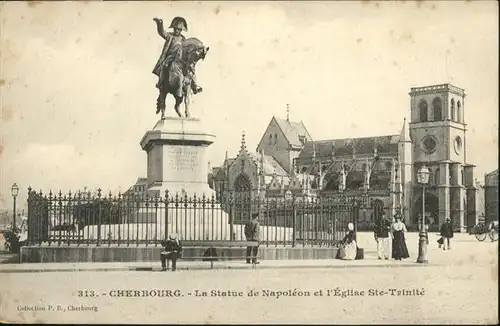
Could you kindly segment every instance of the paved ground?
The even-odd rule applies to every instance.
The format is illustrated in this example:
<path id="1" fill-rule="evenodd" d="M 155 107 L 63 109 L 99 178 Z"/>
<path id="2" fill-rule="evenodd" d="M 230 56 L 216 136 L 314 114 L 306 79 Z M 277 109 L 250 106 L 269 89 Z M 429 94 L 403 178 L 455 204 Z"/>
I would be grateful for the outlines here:
<path id="1" fill-rule="evenodd" d="M 493 323 L 498 322 L 498 243 L 478 242 L 469 236 L 458 236 L 451 251 L 440 251 L 433 240 L 429 248 L 429 265 L 414 264 L 417 248 L 416 235 L 409 234 L 408 245 L 412 258 L 403 262 L 377 260 L 372 254 L 362 261 L 347 262 L 335 260 L 313 261 L 264 261 L 255 271 L 240 262 L 231 263 L 231 269 L 211 270 L 193 268 L 172 273 L 113 270 L 105 272 L 95 271 L 101 264 L 80 264 L 84 266 L 93 265 L 94 269 L 84 273 L 59 272 L 43 273 L 0 273 L 0 303 L 1 319 L 6 321 L 82 323 L 86 322 L 121 323 L 378 323 L 450 324 Z M 374 246 L 369 234 L 359 237 L 359 245 L 372 250 Z M 397 290 L 408 290 L 412 295 L 398 295 Z M 250 290 L 259 291 L 258 297 L 249 295 Z M 98 311 L 73 311 L 82 307 Z M 114 264 L 123 269 L 131 264 Z M 133 296 L 129 297 L 116 297 L 120 294 Z M 152 266 L 142 262 L 141 267 Z M 145 298 L 143 290 L 150 295 Z M 189 267 L 187 262 L 183 262 L 184 267 Z M 141 291 L 136 293 L 124 290 Z"/>
<path id="2" fill-rule="evenodd" d="M 11 272 L 74 271 L 102 271 L 148 269 L 158 270 L 160 268 L 159 263 L 76 263 L 66 264 L 52 263 L 16 264 L 18 261 L 17 256 L 0 251 L 0 273 Z M 276 261 L 266 261 L 257 267 L 261 269 L 272 268 L 312 267 L 373 266 L 392 266 L 394 262 L 388 261 L 378 261 L 376 255 L 376 244 L 373 238 L 373 233 L 369 232 L 360 232 L 358 235 L 358 245 L 365 250 L 365 260 L 346 263 L 338 260 L 298 260 Z M 466 234 L 456 234 L 452 244 L 452 252 L 457 253 L 463 253 L 463 249 L 470 247 L 470 244 L 474 245 L 479 245 L 489 243 L 489 239 L 480 244 L 473 236 Z M 418 233 L 409 233 L 407 236 L 407 244 L 410 252 L 415 251 L 411 258 L 402 264 L 412 266 L 415 259 L 418 246 Z M 435 233 L 430 233 L 429 260 L 433 265 L 445 265 L 442 254 L 438 260 L 433 260 L 433 254 L 436 247 L 436 241 L 438 237 Z M 210 264 L 206 262 L 189 262 L 181 260 L 178 264 L 180 269 L 205 269 Z M 214 268 L 221 268 L 246 269 L 250 267 L 242 262 L 217 262 Z"/>

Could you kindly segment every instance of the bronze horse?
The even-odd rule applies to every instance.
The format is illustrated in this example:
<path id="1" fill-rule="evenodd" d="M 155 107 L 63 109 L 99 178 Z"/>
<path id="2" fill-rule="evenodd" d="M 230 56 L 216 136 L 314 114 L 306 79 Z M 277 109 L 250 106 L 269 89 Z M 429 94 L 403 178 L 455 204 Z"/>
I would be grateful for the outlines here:
<path id="1" fill-rule="evenodd" d="M 202 91 L 202 88 L 197 85 L 196 80 L 195 66 L 200 59 L 204 59 L 210 47 L 205 47 L 199 39 L 195 38 L 188 38 L 183 42 L 181 58 L 176 58 L 168 67 L 162 68 L 167 70 L 168 74 L 163 80 L 159 87 L 160 92 L 157 101 L 157 115 L 160 111 L 162 119 L 165 117 L 166 99 L 167 94 L 172 94 L 175 99 L 175 103 L 174 108 L 179 117 L 182 117 L 179 108 L 180 104 L 184 101 L 185 107 L 185 117 L 189 117 L 189 108 L 191 93 L 196 94 Z M 182 91 L 178 92 L 180 88 Z"/>

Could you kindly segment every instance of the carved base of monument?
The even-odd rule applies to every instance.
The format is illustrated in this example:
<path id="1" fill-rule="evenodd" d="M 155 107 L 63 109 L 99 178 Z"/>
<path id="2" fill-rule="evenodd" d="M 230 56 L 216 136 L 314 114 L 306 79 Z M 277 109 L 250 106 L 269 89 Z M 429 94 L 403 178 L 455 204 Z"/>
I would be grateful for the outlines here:
<path id="1" fill-rule="evenodd" d="M 147 151 L 147 166 L 148 194 L 164 196 L 165 190 L 169 191 L 170 196 L 175 196 L 175 194 L 193 196 L 193 194 L 211 196 L 214 191 L 209 188 L 207 179 L 208 173 L 208 162 L 206 150 L 215 140 L 215 135 L 208 133 L 198 118 L 186 118 L 168 117 L 158 121 L 153 129 L 146 132 L 140 143 L 143 150 Z"/>

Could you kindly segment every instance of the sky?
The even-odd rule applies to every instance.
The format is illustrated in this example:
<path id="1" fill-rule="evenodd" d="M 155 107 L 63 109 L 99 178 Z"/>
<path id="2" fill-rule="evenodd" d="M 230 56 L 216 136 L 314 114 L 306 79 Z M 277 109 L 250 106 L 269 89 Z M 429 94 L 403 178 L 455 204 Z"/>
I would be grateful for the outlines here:
<path id="1" fill-rule="evenodd" d="M 496 1 L 378 2 L 296 2 L 112 2 L 108 3 L 92 2 L 4 2 L 0 4 L 0 103 L 1 107 L 0 172 L 0 208 L 12 207 L 11 185 L 15 182 L 22 188 L 18 200 L 24 205 L 28 188 L 63 191 L 100 187 L 105 191 L 125 191 L 140 177 L 146 176 L 146 153 L 138 145 L 144 133 L 155 126 L 156 77 L 151 72 L 161 52 L 163 41 L 157 33 L 152 17 L 162 18 L 167 25 L 174 16 L 184 16 L 188 23 L 187 37 L 197 37 L 210 47 L 207 57 L 197 65 L 198 82 L 205 90 L 194 97 L 191 111 L 218 137 L 208 150 L 211 166 L 220 166 L 227 150 L 230 157 L 237 156 L 244 129 L 247 146 L 254 150 L 272 116 L 286 118 L 286 104 L 290 104 L 290 119 L 303 122 L 314 140 L 398 134 L 405 117 L 409 117 L 410 98 L 408 94 L 411 87 L 448 83 L 465 89 L 467 94 L 464 116 L 467 124 L 467 163 L 476 164 L 478 179 L 498 167 L 498 5 Z M 172 100 L 169 96 L 167 113 L 173 115 Z"/>

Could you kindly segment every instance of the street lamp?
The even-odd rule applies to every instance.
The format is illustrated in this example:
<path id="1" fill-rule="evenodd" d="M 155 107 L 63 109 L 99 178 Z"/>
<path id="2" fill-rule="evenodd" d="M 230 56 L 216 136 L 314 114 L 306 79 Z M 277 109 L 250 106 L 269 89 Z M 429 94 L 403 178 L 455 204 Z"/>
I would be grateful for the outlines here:
<path id="1" fill-rule="evenodd" d="M 424 164 L 417 172 L 417 179 L 418 183 L 422 185 L 422 214 L 420 231 L 419 236 L 419 251 L 417 261 L 417 263 L 427 263 L 428 261 L 426 256 L 427 254 L 427 238 L 425 230 L 425 188 L 429 181 L 430 171 Z"/>
<path id="2" fill-rule="evenodd" d="M 16 197 L 18 196 L 19 190 L 19 186 L 15 183 L 14 183 L 11 188 L 11 192 L 13 199 L 13 221 L 12 228 L 15 233 L 16 227 Z"/>

